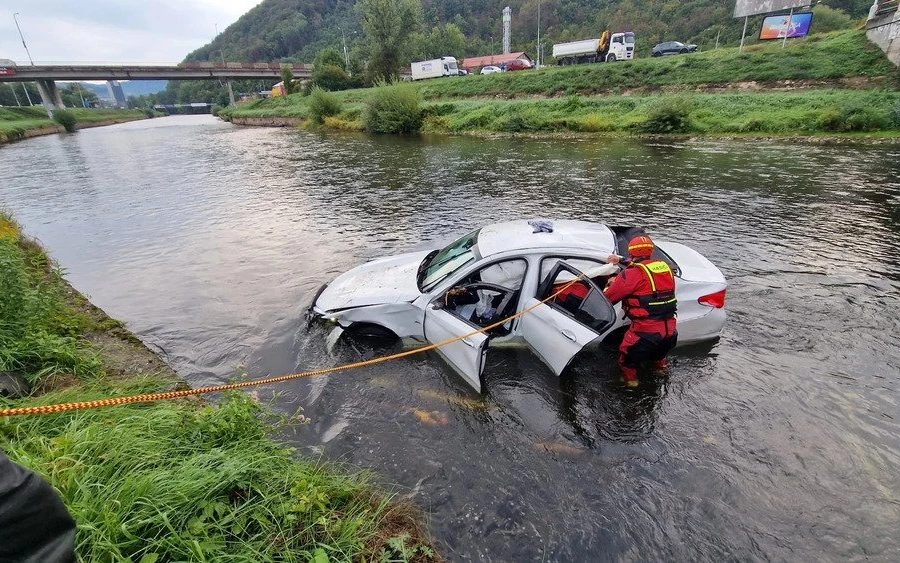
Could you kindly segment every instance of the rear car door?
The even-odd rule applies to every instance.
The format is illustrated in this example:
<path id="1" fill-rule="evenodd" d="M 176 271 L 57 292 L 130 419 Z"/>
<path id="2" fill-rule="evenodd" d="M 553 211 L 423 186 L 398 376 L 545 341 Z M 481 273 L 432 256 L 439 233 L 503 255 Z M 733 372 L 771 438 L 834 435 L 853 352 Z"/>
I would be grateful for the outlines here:
<path id="1" fill-rule="evenodd" d="M 426 306 L 423 327 L 426 340 L 431 344 L 437 344 L 466 335 L 463 339 L 441 346 L 436 349 L 441 356 L 476 392 L 481 392 L 481 378 L 488 341 L 488 335 L 481 333 L 472 334 L 477 328 L 456 316 L 445 310 L 437 308 L 435 302 Z"/>
<path id="2" fill-rule="evenodd" d="M 530 309 L 520 319 L 520 333 L 531 348 L 551 369 L 556 375 L 560 375 L 580 350 L 605 334 L 615 324 L 617 317 L 614 309 L 598 286 L 580 272 L 564 262 L 558 261 L 539 285 L 536 295 L 524 302 L 524 309 Z M 540 302 L 556 293 L 556 296 L 544 303 Z"/>

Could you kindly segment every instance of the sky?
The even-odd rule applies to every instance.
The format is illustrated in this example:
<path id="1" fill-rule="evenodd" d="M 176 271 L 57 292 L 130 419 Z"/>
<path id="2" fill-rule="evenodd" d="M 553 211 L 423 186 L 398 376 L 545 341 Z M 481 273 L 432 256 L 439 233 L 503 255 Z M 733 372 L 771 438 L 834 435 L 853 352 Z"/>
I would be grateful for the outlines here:
<path id="1" fill-rule="evenodd" d="M 221 32 L 262 0 L 0 0 L 0 59 L 11 59 L 20 64 L 28 64 L 28 57 L 19 37 L 13 15 L 18 12 L 17 18 L 27 45 L 35 64 L 88 62 L 99 63 L 176 63 L 182 61 L 188 53 L 211 41 L 217 29 Z"/>

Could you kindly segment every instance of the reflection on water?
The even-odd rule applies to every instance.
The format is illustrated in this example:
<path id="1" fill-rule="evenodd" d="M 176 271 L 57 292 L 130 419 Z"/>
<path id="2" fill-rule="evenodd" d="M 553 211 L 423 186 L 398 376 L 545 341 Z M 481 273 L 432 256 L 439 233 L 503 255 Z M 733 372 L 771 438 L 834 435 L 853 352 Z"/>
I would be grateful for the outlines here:
<path id="1" fill-rule="evenodd" d="M 255 377 L 326 366 L 360 357 L 351 346 L 329 352 L 321 329 L 306 330 L 301 314 L 320 284 L 368 258 L 436 246 L 485 223 L 529 216 L 565 217 L 645 226 L 656 236 L 690 244 L 716 262 L 729 279 L 728 320 L 721 342 L 703 349 L 679 349 L 668 380 L 646 380 L 637 393 L 622 390 L 611 349 L 585 353 L 563 378 L 557 378 L 525 349 L 496 349 L 489 352 L 484 396 L 476 396 L 433 354 L 261 389 L 263 399 L 278 390 L 277 406 L 291 412 L 302 406 L 311 423 L 291 429 L 287 437 L 307 452 L 374 468 L 428 511 L 432 530 L 449 560 L 744 559 L 900 559 L 900 471 L 898 316 L 900 203 L 900 151 L 892 146 L 811 146 L 777 143 L 368 137 L 233 127 L 206 117 L 180 117 L 81 131 L 75 135 L 46 137 L 0 148 L 0 202 L 49 247 L 79 289 L 161 351 L 176 369 L 196 385 L 224 381 L 241 364 Z"/>

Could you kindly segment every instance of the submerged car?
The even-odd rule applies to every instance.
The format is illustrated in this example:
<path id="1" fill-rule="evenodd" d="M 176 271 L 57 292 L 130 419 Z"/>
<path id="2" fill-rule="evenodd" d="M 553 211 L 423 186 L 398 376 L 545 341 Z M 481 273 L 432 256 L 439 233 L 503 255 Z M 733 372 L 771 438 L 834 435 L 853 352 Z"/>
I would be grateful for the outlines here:
<path id="1" fill-rule="evenodd" d="M 469 336 L 436 350 L 479 393 L 488 344 L 523 344 L 528 346 L 559 376 L 579 351 L 592 342 L 615 341 L 629 323 L 618 304 L 614 306 L 603 296 L 602 287 L 618 268 L 605 261 L 610 254 L 627 255 L 627 241 L 644 231 L 637 227 L 612 227 L 584 221 L 535 221 L 519 220 L 486 226 L 469 233 L 442 248 L 373 260 L 343 273 L 318 291 L 309 310 L 311 317 L 331 322 L 347 333 L 439 343 L 463 335 Z M 653 257 L 666 261 L 675 273 L 678 308 L 679 345 L 716 339 L 724 325 L 726 281 L 719 269 L 699 253 L 680 243 L 657 241 Z M 580 276 L 578 296 L 545 300 Z M 470 334 L 476 329 L 489 326 L 527 308 L 528 312 L 484 333 Z"/>
<path id="2" fill-rule="evenodd" d="M 682 54 L 696 52 L 698 46 L 694 44 L 686 44 L 676 41 L 670 41 L 668 42 L 663 42 L 656 45 L 651 49 L 651 56 L 656 57 L 665 55 Z"/>

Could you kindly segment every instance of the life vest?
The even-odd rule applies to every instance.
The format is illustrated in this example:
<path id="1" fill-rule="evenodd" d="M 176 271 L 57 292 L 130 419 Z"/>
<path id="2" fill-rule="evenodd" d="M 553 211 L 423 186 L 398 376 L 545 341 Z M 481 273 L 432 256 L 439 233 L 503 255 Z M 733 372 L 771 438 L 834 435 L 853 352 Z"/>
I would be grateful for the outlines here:
<path id="1" fill-rule="evenodd" d="M 675 295 L 675 285 L 674 276 L 668 265 L 659 259 L 647 262 L 635 262 L 633 266 L 643 271 L 649 281 L 651 289 L 649 292 L 636 293 L 623 300 L 626 315 L 631 319 L 670 319 L 676 314 L 677 302 Z"/>

